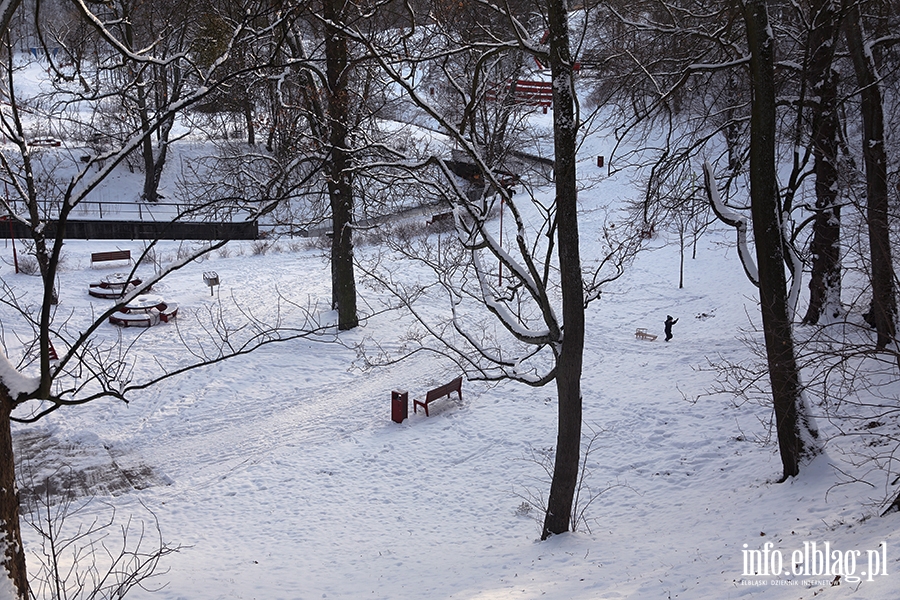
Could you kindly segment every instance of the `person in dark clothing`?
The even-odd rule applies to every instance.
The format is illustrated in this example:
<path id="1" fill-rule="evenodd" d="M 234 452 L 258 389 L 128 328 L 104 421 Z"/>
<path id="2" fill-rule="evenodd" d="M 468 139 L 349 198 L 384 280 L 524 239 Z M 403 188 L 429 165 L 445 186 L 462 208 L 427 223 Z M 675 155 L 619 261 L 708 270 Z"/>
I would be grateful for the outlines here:
<path id="1" fill-rule="evenodd" d="M 672 326 L 678 322 L 678 318 L 674 319 L 671 315 L 667 315 L 666 321 L 664 322 L 665 334 L 665 341 L 668 342 L 672 337 Z"/>

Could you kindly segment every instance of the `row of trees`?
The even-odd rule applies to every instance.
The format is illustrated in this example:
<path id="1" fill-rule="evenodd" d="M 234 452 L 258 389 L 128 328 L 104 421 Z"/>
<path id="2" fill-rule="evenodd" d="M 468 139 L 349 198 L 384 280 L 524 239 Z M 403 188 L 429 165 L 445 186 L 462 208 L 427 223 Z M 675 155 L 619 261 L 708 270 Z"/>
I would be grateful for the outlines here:
<path id="1" fill-rule="evenodd" d="M 759 289 L 766 367 L 785 479 L 798 474 L 803 460 L 816 454 L 821 444 L 801 376 L 795 343 L 795 317 L 804 273 L 809 272 L 809 301 L 803 323 L 827 325 L 846 320 L 841 294 L 847 243 L 841 232 L 842 206 L 853 206 L 864 223 L 870 253 L 859 266 L 866 274 L 866 320 L 875 331 L 874 350 L 895 352 L 896 299 L 891 248 L 887 149 L 882 88 L 897 64 L 891 27 L 897 18 L 890 3 L 845 1 L 705 3 L 649 0 L 644 2 L 583 4 L 577 25 L 568 25 L 573 41 L 572 65 L 581 57 L 594 68 L 579 83 L 618 110 L 619 129 L 663 139 L 659 154 L 637 145 L 652 174 L 642 210 L 642 230 L 684 208 L 659 195 L 659 189 L 676 189 L 699 163 L 706 162 L 704 187 L 719 216 L 738 227 L 742 245 L 751 233 L 756 256 L 744 249 L 745 270 Z M 475 31 L 434 18 L 434 25 L 424 30 L 441 43 L 413 46 L 408 38 L 388 42 L 360 28 L 343 29 L 423 109 L 454 136 L 486 176 L 504 164 L 503 142 L 512 141 L 507 114 L 492 111 L 498 82 L 514 80 L 530 56 L 554 66 L 536 39 L 535 23 L 553 40 L 550 12 L 527 6 L 498 8 L 476 2 L 478 8 L 499 18 L 479 20 Z M 520 221 L 513 263 L 484 226 L 494 191 L 518 220 L 516 203 L 493 181 L 477 210 L 460 198 L 450 199 L 458 208 L 457 227 L 469 252 L 477 290 L 466 290 L 467 272 L 434 269 L 454 306 L 450 330 L 461 336 L 461 344 L 444 330 L 430 332 L 481 376 L 511 377 L 540 384 L 559 376 L 565 353 L 555 356 L 550 369 L 522 376 L 523 364 L 554 344 L 544 330 L 554 331 L 551 294 L 533 291 L 532 314 L 517 291 L 534 290 L 533 246 L 528 246 Z M 524 349 L 498 352 L 468 334 L 458 317 L 464 298 L 477 298 Z M 547 230 L 558 234 L 560 280 L 563 269 L 562 195 L 558 187 L 555 205 L 547 213 Z M 448 82 L 443 105 L 423 96 L 415 74 Z M 620 239 L 598 263 L 620 267 L 634 246 Z M 478 253 L 492 254 L 516 282 L 492 286 L 493 273 Z M 557 449 L 559 461 L 575 427 L 566 429 L 565 390 L 559 389 L 561 432 Z M 555 105 L 556 177 L 565 166 L 558 137 L 566 121 L 560 104 Z M 590 283 L 607 282 L 610 276 L 582 274 L 585 306 L 596 296 Z M 474 355 L 492 366 L 515 366 L 487 375 L 484 363 L 471 364 Z M 554 92 L 570 83 L 553 75 Z M 578 111 L 572 115 L 581 127 L 587 118 Z M 553 483 L 566 472 L 558 462 Z M 408 23 L 420 23 L 413 8 Z M 423 56 L 410 48 L 428 48 Z M 542 265 L 554 264 L 545 254 Z"/>
<path id="2" fill-rule="evenodd" d="M 602 33 L 590 56 L 604 66 L 602 90 L 619 102 L 622 126 L 646 132 L 649 124 L 666 132 L 661 150 L 651 157 L 653 174 L 642 210 L 644 218 L 667 219 L 674 211 L 658 195 L 685 179 L 685 171 L 706 162 L 705 186 L 720 219 L 736 227 L 747 274 L 759 288 L 768 371 L 785 477 L 796 475 L 803 457 L 817 452 L 816 431 L 803 392 L 793 326 L 803 274 L 809 273 L 809 300 L 802 323 L 828 325 L 846 320 L 841 286 L 847 267 L 841 259 L 856 242 L 841 229 L 848 208 L 856 210 L 849 218 L 864 222 L 869 251 L 863 262 L 852 266 L 866 272 L 864 303 L 865 317 L 876 333 L 874 348 L 895 352 L 896 288 L 892 257 L 888 146 L 890 139 L 884 109 L 897 67 L 896 4 L 888 2 L 833 1 L 704 3 L 650 0 L 599 5 L 594 22 Z M 756 248 L 755 257 L 745 246 L 750 231 Z M 654 47 L 652 56 L 639 49 Z M 749 204 L 742 191 L 749 188 Z"/>
<path id="3" fill-rule="evenodd" d="M 18 527 L 9 420 L 33 420 L 59 407 L 106 397 L 122 398 L 152 381 L 119 383 L 126 365 L 94 346 L 93 334 L 108 315 L 71 340 L 54 323 L 55 282 L 66 219 L 115 168 L 129 163 L 144 174 L 143 202 L 159 202 L 161 176 L 180 121 L 228 134 L 215 153 L 193 165 L 198 179 L 181 187 L 197 212 L 214 208 L 275 217 L 286 224 L 330 222 L 333 305 L 340 331 L 358 326 L 356 271 L 384 285 L 426 330 L 418 345 L 450 357 L 472 377 L 556 385 L 559 419 L 554 472 L 545 513 L 543 537 L 570 530 L 581 444 L 581 374 L 586 310 L 605 284 L 621 275 L 639 246 L 639 231 L 681 212 L 700 192 L 683 190 L 701 181 L 719 217 L 737 227 L 746 271 L 759 287 L 768 373 L 785 477 L 793 476 L 817 445 L 796 358 L 794 314 L 804 267 L 811 272 L 807 324 L 829 324 L 842 317 L 842 207 L 859 207 L 866 217 L 875 349 L 893 349 L 895 317 L 884 107 L 884 81 L 893 81 L 893 4 L 847 0 L 692 2 L 669 0 L 587 2 L 574 14 L 565 0 L 522 0 L 507 3 L 423 1 L 372 3 L 332 0 L 319 3 L 138 1 L 26 3 L 2 0 L 0 18 L 4 32 L 29 13 L 56 86 L 49 115 L 56 128 L 95 145 L 97 152 L 54 192 L 56 229 L 50 230 L 16 89 L 13 55 L 8 51 L 3 76 L 7 104 L 0 109 L 2 133 L 18 152 L 4 154 L 1 177 L 14 193 L 5 208 L 30 228 L 45 292 L 39 314 L 25 316 L 34 329 L 40 377 L 33 385 L 4 374 L 0 380 L 0 457 L 3 461 L 0 504 L 7 570 L 23 598 L 27 585 Z M 584 124 L 600 117 L 612 119 L 623 143 L 633 134 L 645 139 L 640 155 L 619 155 L 617 167 L 640 159 L 653 175 L 633 227 L 605 232 L 600 256 L 581 256 L 578 224 L 575 155 Z M 454 217 L 454 234 L 436 249 L 430 240 L 400 238 L 395 255 L 431 268 L 433 280 L 410 283 L 398 262 L 359 263 L 353 244 L 365 218 L 375 219 L 400 207 L 429 202 L 442 202 Z M 518 148 L 532 146 L 524 108 L 515 102 L 515 82 L 537 64 L 548 66 L 553 92 L 554 193 L 549 203 L 525 184 L 515 198 L 505 178 Z M 217 351 L 161 377 L 247 351 L 261 344 L 319 331 L 311 320 L 290 329 L 255 323 L 250 337 L 235 347 L 232 332 L 218 331 Z M 388 120 L 425 122 L 451 139 L 461 158 L 452 162 L 384 130 Z M 499 209 L 513 219 L 511 244 L 494 234 L 489 224 Z M 50 335 L 66 341 L 60 362 L 49 361 Z M 442 320 L 420 306 L 444 299 L 448 316 Z M 191 258 L 187 256 L 132 293 L 139 293 Z M 460 162 L 480 183 L 470 186 L 457 176 Z M 590 96 L 601 110 L 589 114 L 580 99 Z M 694 174 L 700 162 L 708 163 L 703 179 Z M 740 210 L 749 188 L 749 216 Z"/>

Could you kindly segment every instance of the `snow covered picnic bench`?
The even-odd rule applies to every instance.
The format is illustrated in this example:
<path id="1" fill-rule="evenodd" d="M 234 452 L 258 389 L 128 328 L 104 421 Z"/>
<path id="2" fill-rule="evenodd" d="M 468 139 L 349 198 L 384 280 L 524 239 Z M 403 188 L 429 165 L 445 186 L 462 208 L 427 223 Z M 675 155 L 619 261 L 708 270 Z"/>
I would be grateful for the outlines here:
<path id="1" fill-rule="evenodd" d="M 654 341 L 659 336 L 652 334 L 648 333 L 647 328 L 637 328 L 635 333 L 635 337 L 640 340 Z"/>
<path id="2" fill-rule="evenodd" d="M 444 397 L 448 397 L 455 392 L 457 393 L 460 401 L 462 401 L 461 390 L 462 377 L 460 376 L 448 383 L 431 390 L 427 392 L 424 402 L 415 398 L 414 403 L 414 412 L 417 412 L 417 406 L 423 406 L 426 416 L 429 416 L 429 412 L 428 405 L 433 401 Z"/>
<path id="3" fill-rule="evenodd" d="M 132 313 L 122 311 L 118 311 L 109 316 L 109 323 L 125 327 L 134 326 L 145 327 L 149 327 L 159 322 L 159 315 L 151 312 Z"/>
<path id="4" fill-rule="evenodd" d="M 104 299 L 115 299 L 119 298 L 142 283 L 141 279 L 122 273 L 115 273 L 104 277 L 100 282 L 94 282 L 89 284 L 88 292 L 91 296 Z"/>
<path id="5" fill-rule="evenodd" d="M 165 302 L 158 296 L 145 295 L 136 297 L 132 302 L 121 307 L 108 318 L 110 323 L 124 327 L 138 326 L 143 327 L 150 327 L 161 322 L 168 322 L 177 317 L 178 305 L 172 302 Z"/>
<path id="6" fill-rule="evenodd" d="M 115 311 L 109 318 L 110 323 L 124 327 L 136 326 L 143 327 L 149 327 L 160 322 L 168 322 L 177 317 L 178 306 L 172 302 L 168 304 L 162 304 L 163 308 L 141 312 L 135 312 Z"/>

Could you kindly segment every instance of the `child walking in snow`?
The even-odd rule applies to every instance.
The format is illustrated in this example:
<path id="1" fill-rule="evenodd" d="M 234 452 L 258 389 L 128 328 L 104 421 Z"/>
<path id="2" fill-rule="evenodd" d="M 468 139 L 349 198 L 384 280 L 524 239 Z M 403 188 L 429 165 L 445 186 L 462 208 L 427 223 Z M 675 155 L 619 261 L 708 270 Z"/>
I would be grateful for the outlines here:
<path id="1" fill-rule="evenodd" d="M 665 334 L 665 341 L 668 342 L 672 337 L 672 326 L 677 323 L 678 319 L 673 319 L 672 315 L 667 315 L 666 321 L 664 322 Z"/>

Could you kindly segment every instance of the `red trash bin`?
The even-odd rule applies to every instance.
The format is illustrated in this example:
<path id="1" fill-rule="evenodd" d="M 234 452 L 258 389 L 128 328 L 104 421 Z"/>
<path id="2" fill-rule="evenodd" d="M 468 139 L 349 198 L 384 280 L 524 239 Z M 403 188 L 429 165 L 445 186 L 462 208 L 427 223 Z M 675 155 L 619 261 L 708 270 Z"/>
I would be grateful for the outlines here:
<path id="1" fill-rule="evenodd" d="M 392 391 L 392 400 L 391 413 L 393 422 L 401 423 L 404 419 L 408 418 L 408 391 Z"/>

